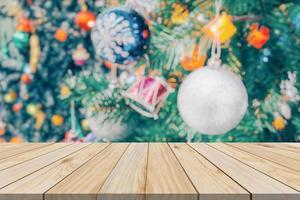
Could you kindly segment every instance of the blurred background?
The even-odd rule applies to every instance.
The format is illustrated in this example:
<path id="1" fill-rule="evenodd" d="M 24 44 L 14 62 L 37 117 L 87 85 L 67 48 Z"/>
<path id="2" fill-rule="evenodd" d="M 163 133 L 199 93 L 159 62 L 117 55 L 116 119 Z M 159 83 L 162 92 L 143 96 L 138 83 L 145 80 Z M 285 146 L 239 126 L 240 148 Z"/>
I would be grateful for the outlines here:
<path id="1" fill-rule="evenodd" d="M 209 142 L 219 141 L 226 142 L 293 142 L 300 141 L 299 73 L 300 69 L 300 2 L 296 0 L 223 0 L 220 18 L 215 18 L 215 1 L 211 0 L 53 0 L 0 0 L 0 142 L 44 142 L 48 141 L 65 142 L 126 141 L 137 142 L 173 142 L 198 141 Z M 246 114 L 237 127 L 221 135 L 204 134 L 191 128 L 182 118 L 178 110 L 177 97 L 182 81 L 194 71 L 206 67 L 210 52 L 211 37 L 217 32 L 220 37 L 222 49 L 222 62 L 241 78 L 247 90 L 249 107 Z M 154 100 L 148 102 L 145 95 L 132 91 L 142 81 L 149 81 L 150 87 L 162 87 L 162 90 L 154 95 Z M 111 40 L 132 42 L 131 46 L 119 50 Z M 136 38 L 127 37 L 126 31 L 139 34 Z M 114 49 L 125 54 L 121 57 L 110 49 Z"/>

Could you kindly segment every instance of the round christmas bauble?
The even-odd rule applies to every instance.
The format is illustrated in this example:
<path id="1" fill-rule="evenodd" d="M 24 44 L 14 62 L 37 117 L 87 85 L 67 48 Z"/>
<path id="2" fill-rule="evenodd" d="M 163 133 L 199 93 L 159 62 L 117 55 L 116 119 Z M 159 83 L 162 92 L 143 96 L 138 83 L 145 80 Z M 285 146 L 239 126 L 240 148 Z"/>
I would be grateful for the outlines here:
<path id="1" fill-rule="evenodd" d="M 17 99 L 17 93 L 15 91 L 11 91 L 7 93 L 4 97 L 4 101 L 7 103 L 11 103 Z"/>
<path id="2" fill-rule="evenodd" d="M 91 34 L 91 38 L 97 54 L 104 60 L 114 63 L 121 64 L 127 64 L 134 61 L 145 53 L 148 46 L 149 41 L 150 37 L 149 31 L 149 27 L 144 18 L 140 14 L 135 11 L 131 9 L 123 8 L 116 8 L 107 11 L 97 17 L 96 23 L 93 29 Z"/>
<path id="3" fill-rule="evenodd" d="M 248 104 L 248 97 L 246 89 L 240 78 L 236 74 L 225 68 L 213 69 L 215 68 L 206 67 L 205 68 L 201 68 L 193 72 L 185 79 L 180 87 L 178 95 L 178 108 L 182 118 L 191 128 L 203 134 L 215 135 L 216 134 L 223 134 L 229 131 L 238 125 L 238 124 L 246 113 Z"/>
<path id="4" fill-rule="evenodd" d="M 286 124 L 284 119 L 280 116 L 279 116 L 275 117 L 275 118 L 272 123 L 272 125 L 274 128 L 275 129 L 280 131 L 285 129 Z"/>
<path id="5" fill-rule="evenodd" d="M 23 105 L 22 103 L 15 103 L 12 108 L 13 112 L 17 113 L 18 112 L 22 109 Z"/>
<path id="6" fill-rule="evenodd" d="M 5 128 L 0 128 L 0 136 L 3 136 L 4 135 L 6 131 Z"/>
<path id="7" fill-rule="evenodd" d="M 34 31 L 34 25 L 33 21 L 25 17 L 20 17 L 18 20 L 18 21 L 17 25 L 16 30 L 23 32 L 25 32 L 29 33 Z"/>
<path id="8" fill-rule="evenodd" d="M 27 48 L 28 48 L 29 44 L 30 35 L 28 33 L 24 32 L 22 32 L 18 31 L 13 34 L 13 42 L 18 49 L 21 50 Z"/>
<path id="9" fill-rule="evenodd" d="M 56 37 L 54 38 L 60 42 L 64 42 L 66 41 L 68 37 L 68 33 L 64 30 L 62 28 L 58 28 L 60 29 L 57 29 L 54 36 Z"/>
<path id="10" fill-rule="evenodd" d="M 75 24 L 81 28 L 82 29 L 88 31 L 93 27 L 95 23 L 96 17 L 94 13 L 90 11 L 80 11 L 75 17 L 75 21 L 74 19 Z"/>
<path id="11" fill-rule="evenodd" d="M 22 83 L 26 84 L 30 84 L 32 82 L 32 78 L 31 78 L 30 74 L 24 73 L 21 77 L 21 79 Z"/>
<path id="12" fill-rule="evenodd" d="M 51 120 L 53 124 L 53 125 L 57 126 L 61 126 L 64 122 L 64 118 L 60 115 L 56 114 L 52 116 Z"/>
<path id="13" fill-rule="evenodd" d="M 0 138 L 0 143 L 5 143 L 7 141 L 3 138 Z"/>
<path id="14" fill-rule="evenodd" d="M 38 104 L 33 104 L 31 103 L 26 106 L 26 111 L 29 115 L 36 116 L 39 110 L 39 108 Z"/>
<path id="15" fill-rule="evenodd" d="M 11 143 L 22 143 L 23 141 L 23 139 L 21 137 L 17 136 L 13 137 L 8 141 Z"/>

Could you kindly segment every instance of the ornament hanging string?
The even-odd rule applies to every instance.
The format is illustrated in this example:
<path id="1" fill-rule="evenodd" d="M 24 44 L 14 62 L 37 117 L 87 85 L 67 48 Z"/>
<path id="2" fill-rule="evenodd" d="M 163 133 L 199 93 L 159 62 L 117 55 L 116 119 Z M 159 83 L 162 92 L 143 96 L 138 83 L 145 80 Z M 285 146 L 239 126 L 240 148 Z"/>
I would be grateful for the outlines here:
<path id="1" fill-rule="evenodd" d="M 221 44 L 219 38 L 219 34 L 217 30 L 216 32 L 212 42 L 211 53 L 211 58 L 213 62 L 220 60 L 221 54 Z M 218 19 L 220 15 L 220 12 L 222 4 L 222 0 L 215 0 L 215 18 Z"/>

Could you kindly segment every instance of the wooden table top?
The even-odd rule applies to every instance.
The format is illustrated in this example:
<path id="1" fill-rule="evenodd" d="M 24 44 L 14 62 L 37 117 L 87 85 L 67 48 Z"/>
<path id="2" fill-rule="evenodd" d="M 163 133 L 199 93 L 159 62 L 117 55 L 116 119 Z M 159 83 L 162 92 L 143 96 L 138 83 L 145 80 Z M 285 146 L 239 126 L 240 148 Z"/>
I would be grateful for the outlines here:
<path id="1" fill-rule="evenodd" d="M 257 143 L 253 144 L 241 143 L 119 143 L 76 144 L 55 143 L 26 143 L 22 144 L 0 144 L 0 200 L 108 200 L 198 200 L 248 200 L 252 199 L 259 200 L 290 200 L 300 200 L 300 143 Z"/>

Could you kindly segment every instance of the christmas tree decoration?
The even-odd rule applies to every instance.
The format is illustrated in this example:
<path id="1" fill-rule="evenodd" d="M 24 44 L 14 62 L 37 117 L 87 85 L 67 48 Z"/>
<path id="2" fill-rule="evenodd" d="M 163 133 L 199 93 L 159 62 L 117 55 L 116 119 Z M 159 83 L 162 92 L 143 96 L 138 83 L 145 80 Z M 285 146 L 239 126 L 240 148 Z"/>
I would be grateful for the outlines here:
<path id="1" fill-rule="evenodd" d="M 277 113 L 277 115 L 275 112 L 275 117 L 272 123 L 272 125 L 274 128 L 275 129 L 279 131 L 281 131 L 285 129 L 286 123 L 284 119 Z"/>
<path id="2" fill-rule="evenodd" d="M 183 77 L 182 73 L 180 71 L 176 71 L 171 73 L 170 74 L 168 77 L 167 82 L 171 88 L 175 89 L 181 82 Z"/>
<path id="3" fill-rule="evenodd" d="M 247 111 L 248 99 L 245 87 L 238 76 L 224 67 L 223 68 L 219 65 L 208 65 L 208 66 L 197 70 L 193 72 L 183 81 L 178 94 L 178 108 L 181 115 L 184 120 L 190 127 L 203 134 L 222 134 L 226 133 L 237 126 Z"/>
<path id="4" fill-rule="evenodd" d="M 5 133 L 6 132 L 5 127 L 0 127 L 0 136 L 3 136 Z"/>
<path id="5" fill-rule="evenodd" d="M 17 136 L 27 142 L 101 142 L 105 141 L 126 142 L 234 142 L 300 142 L 300 109 L 299 82 L 297 78 L 300 49 L 299 42 L 300 30 L 299 5 L 294 1 L 256 1 L 249 6 L 250 1 L 228 1 L 220 8 L 221 0 L 206 1 L 198 0 L 74 0 L 52 1 L 0 1 L 0 59 L 0 137 L 0 141 L 9 142 L 10 138 Z M 218 40 L 222 46 L 222 58 L 217 51 L 207 52 L 211 43 L 217 46 Z M 64 122 L 59 126 L 52 124 L 52 116 L 60 114 Z M 245 110 L 247 92 L 251 103 L 243 119 Z M 244 80 L 247 89 L 246 93 L 240 79 Z M 214 16 L 214 2 L 216 2 L 216 16 Z M 5 122 L 6 127 L 1 127 L 1 122 Z M 69 111 L 69 102 L 73 105 Z M 228 135 L 211 135 L 225 133 Z M 86 115 L 90 109 L 92 114 Z"/>
<path id="6" fill-rule="evenodd" d="M 269 40 L 270 36 L 270 32 L 269 28 L 268 28 L 264 26 L 259 27 L 259 24 L 257 23 L 253 24 L 252 24 L 250 28 L 250 32 L 248 36 L 247 37 L 247 42 L 252 46 L 258 49 L 262 48 L 266 43 Z"/>
<path id="7" fill-rule="evenodd" d="M 146 117 L 157 119 L 158 117 L 158 113 L 164 102 L 168 96 L 173 90 L 165 81 L 165 80 L 159 77 L 148 77 L 142 76 L 137 78 L 137 81 L 125 92 L 123 92 L 123 95 L 126 99 L 130 107 L 142 115 Z"/>
<path id="8" fill-rule="evenodd" d="M 31 70 L 32 73 L 35 73 L 37 69 L 38 64 L 41 52 L 39 40 L 38 36 L 35 34 L 33 35 L 31 35 L 30 40 L 30 56 L 29 63 Z"/>
<path id="9" fill-rule="evenodd" d="M 171 22 L 174 24 L 183 24 L 187 22 L 189 18 L 189 11 L 187 7 L 185 5 L 176 3 L 174 4 L 173 5 L 173 10 L 171 18 Z"/>
<path id="10" fill-rule="evenodd" d="M 5 143 L 7 141 L 3 138 L 0 138 L 0 143 Z"/>
<path id="11" fill-rule="evenodd" d="M 60 95 L 62 98 L 66 98 L 70 96 L 71 92 L 69 87 L 65 85 L 62 85 L 60 88 Z"/>
<path id="12" fill-rule="evenodd" d="M 81 122 L 81 127 L 82 127 L 84 131 L 86 131 L 90 130 L 89 125 L 89 123 L 87 119 L 83 119 Z"/>
<path id="13" fill-rule="evenodd" d="M 18 112 L 22 109 L 23 105 L 22 103 L 15 103 L 12 108 L 13 112 L 17 113 Z"/>
<path id="14" fill-rule="evenodd" d="M 42 129 L 40 128 L 43 126 L 46 116 L 44 112 L 40 110 L 39 110 L 36 115 L 35 118 L 36 122 L 35 120 L 35 126 L 34 126 L 36 130 Z"/>
<path id="15" fill-rule="evenodd" d="M 24 50 L 28 48 L 29 44 L 30 35 L 28 33 L 24 32 L 17 31 L 19 32 L 15 32 L 13 36 L 13 42 L 18 49 L 20 50 Z"/>
<path id="16" fill-rule="evenodd" d="M 11 103 L 15 101 L 17 97 L 17 93 L 15 91 L 11 91 L 7 93 L 4 97 L 4 101 L 7 103 Z"/>
<path id="17" fill-rule="evenodd" d="M 199 45 L 197 45 L 194 47 L 191 57 L 190 55 L 184 56 L 182 60 L 181 59 L 181 64 L 186 71 L 193 71 L 201 67 L 205 64 L 206 59 L 206 55 L 200 52 L 200 48 Z"/>
<path id="18" fill-rule="evenodd" d="M 68 36 L 68 34 L 64 29 L 60 28 L 56 30 L 55 34 L 54 38 L 55 37 L 57 41 L 61 42 L 65 42 L 67 40 Z"/>
<path id="19" fill-rule="evenodd" d="M 248 101 L 248 95 L 245 87 L 239 76 L 229 70 L 227 66 L 221 64 L 221 44 L 220 37 L 218 37 L 219 33 L 215 32 L 216 35 L 213 40 L 211 50 L 211 57 L 208 61 L 208 65 L 206 67 L 198 69 L 193 72 L 184 80 L 179 89 L 177 100 L 178 108 L 180 114 L 184 121 L 194 130 L 202 134 L 214 135 L 219 134 L 224 134 L 236 127 L 242 119 L 247 111 Z M 221 6 L 220 4 L 216 4 L 216 19 L 218 19 L 219 13 Z"/>
<path id="20" fill-rule="evenodd" d="M 21 77 L 21 82 L 25 84 L 30 84 L 32 81 L 32 76 L 30 74 L 24 73 Z"/>
<path id="21" fill-rule="evenodd" d="M 31 20 L 23 16 L 19 18 L 17 24 L 16 30 L 18 31 L 30 33 L 34 32 L 35 27 L 34 26 L 34 22 Z"/>
<path id="22" fill-rule="evenodd" d="M 86 49 L 82 46 L 84 45 L 78 45 L 75 51 L 73 52 L 72 57 L 74 61 L 75 65 L 79 66 L 83 66 L 86 62 L 90 56 Z"/>
<path id="23" fill-rule="evenodd" d="M 10 138 L 9 142 L 12 143 L 22 143 L 23 141 L 23 139 L 19 136 L 15 136 L 11 138 Z"/>
<path id="24" fill-rule="evenodd" d="M 87 115 L 87 120 L 91 131 L 96 137 L 98 141 L 114 141 L 122 139 L 126 137 L 127 135 L 125 134 L 127 129 L 127 126 L 120 121 L 122 120 L 113 121 L 107 120 L 107 116 L 105 113 L 99 112 L 97 115 L 93 116 L 90 114 Z"/>
<path id="25" fill-rule="evenodd" d="M 60 115 L 56 114 L 52 116 L 51 120 L 53 125 L 56 126 L 61 126 L 64 122 L 64 118 Z"/>
<path id="26" fill-rule="evenodd" d="M 86 10 L 83 10 L 76 14 L 74 21 L 77 26 L 81 29 L 87 31 L 91 30 L 91 28 L 95 25 L 96 17 L 94 13 L 90 11 Z"/>
<path id="27" fill-rule="evenodd" d="M 233 23 L 231 22 L 231 18 L 225 13 L 221 13 L 223 14 L 219 17 L 217 17 L 215 18 L 204 27 L 203 30 L 206 35 L 211 38 L 218 37 L 221 43 L 224 43 L 231 39 L 236 32 L 237 30 Z"/>
<path id="28" fill-rule="evenodd" d="M 34 117 L 37 116 L 38 113 L 40 109 L 40 106 L 37 104 L 31 104 L 33 103 L 29 104 L 26 106 L 26 112 L 30 115 Z"/>
<path id="29" fill-rule="evenodd" d="M 127 64 L 134 61 L 139 57 L 145 54 L 147 49 L 150 37 L 149 28 L 143 17 L 135 11 L 130 9 L 124 8 L 116 8 L 114 9 L 108 10 L 98 16 L 94 27 L 91 34 L 91 38 L 96 52 L 101 58 L 112 63 L 123 64 Z"/>

